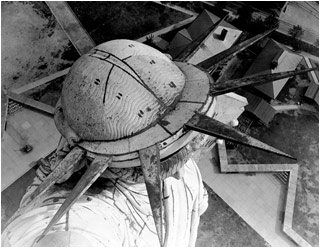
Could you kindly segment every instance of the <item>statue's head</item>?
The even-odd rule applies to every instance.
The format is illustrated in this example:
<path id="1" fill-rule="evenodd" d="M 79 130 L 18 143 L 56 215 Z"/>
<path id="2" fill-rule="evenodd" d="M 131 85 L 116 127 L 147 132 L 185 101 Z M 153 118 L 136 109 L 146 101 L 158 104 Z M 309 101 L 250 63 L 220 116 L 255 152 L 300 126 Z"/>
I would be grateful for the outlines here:
<path id="1" fill-rule="evenodd" d="M 61 97 L 61 104 L 67 123 L 82 140 L 99 141 L 111 141 L 130 137 L 152 126 L 163 116 L 174 107 L 185 85 L 185 77 L 181 70 L 164 54 L 153 48 L 138 42 L 127 40 L 114 40 L 102 44 L 96 47 L 75 62 L 65 80 Z"/>
<path id="2" fill-rule="evenodd" d="M 119 156 L 114 158 L 111 166 L 118 167 L 140 166 L 139 151 L 158 143 L 161 158 L 167 158 L 189 143 L 197 134 L 191 131 L 186 132 L 183 128 L 185 123 L 198 111 L 204 114 L 212 115 L 213 98 L 208 97 L 210 77 L 204 72 L 190 64 L 175 62 L 168 56 L 153 48 L 138 42 L 129 40 L 114 40 L 99 45 L 78 59 L 71 68 L 63 84 L 61 99 L 56 106 L 55 122 L 58 129 L 70 144 L 76 143 L 87 151 L 97 154 Z"/>

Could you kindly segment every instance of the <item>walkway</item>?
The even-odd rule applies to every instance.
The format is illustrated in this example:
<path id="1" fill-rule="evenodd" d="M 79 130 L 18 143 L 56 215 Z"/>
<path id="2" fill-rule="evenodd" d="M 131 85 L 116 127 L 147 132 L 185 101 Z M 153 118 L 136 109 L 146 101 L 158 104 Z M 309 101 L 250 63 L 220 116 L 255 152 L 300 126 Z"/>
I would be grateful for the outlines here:
<path id="1" fill-rule="evenodd" d="M 23 108 L 23 109 L 8 116 L 7 121 L 7 126 L 2 138 L 1 155 L 1 191 L 2 191 L 33 167 L 39 159 L 46 156 L 55 149 L 60 139 L 60 135 L 55 126 L 54 122 L 50 116 L 39 113 L 30 109 Z M 33 150 L 28 153 L 23 153 L 19 150 L 27 144 L 32 146 Z"/>
<path id="2" fill-rule="evenodd" d="M 53 116 L 54 114 L 55 108 L 47 104 L 45 104 L 39 101 L 34 100 L 31 98 L 11 92 L 8 92 L 7 94 L 8 98 L 13 100 L 23 105 L 25 105 L 34 109 L 41 111 L 45 113 Z"/>
<path id="3" fill-rule="evenodd" d="M 197 16 L 199 14 L 197 13 L 192 11 L 176 5 L 169 2 L 167 3 L 168 2 L 154 1 L 152 2 L 165 6 L 166 8 L 170 8 L 177 11 L 182 12 L 189 15 L 193 16 Z"/>
<path id="4" fill-rule="evenodd" d="M 27 91 L 35 88 L 45 84 L 63 76 L 64 76 L 69 72 L 70 68 L 70 67 L 52 74 L 51 74 L 48 76 L 27 84 L 21 87 L 13 89 L 14 90 L 10 91 L 16 94 L 21 94 Z"/>
<path id="5" fill-rule="evenodd" d="M 312 105 L 305 103 L 304 103 L 300 105 L 295 104 L 277 105 L 272 105 L 272 107 L 278 112 L 276 113 L 280 113 L 284 111 L 292 110 L 296 110 L 300 109 L 316 113 L 318 113 L 318 110 Z"/>
<path id="6" fill-rule="evenodd" d="M 55 16 L 57 20 L 80 55 L 84 54 L 96 45 L 90 36 L 84 28 L 81 23 L 70 8 L 67 3 L 63 2 L 54 2 L 48 1 L 47 4 L 52 12 Z M 69 72 L 70 68 L 65 69 L 57 72 L 21 87 L 16 89 L 12 90 L 13 93 L 20 94 L 37 87 L 52 81 L 57 78 L 64 76 Z M 144 42 L 148 36 L 152 35 L 155 37 L 173 30 L 177 29 L 190 23 L 196 18 L 198 14 L 190 11 L 188 11 L 182 8 L 178 8 L 177 10 L 184 12 L 191 15 L 191 17 L 180 22 L 167 27 L 144 36 L 135 41 Z M 175 7 L 164 5 L 173 9 Z M 156 2 L 159 4 L 163 5 L 162 3 Z"/>
<path id="7" fill-rule="evenodd" d="M 69 39 L 79 53 L 81 55 L 85 54 L 95 46 L 94 42 L 86 31 L 82 26 L 80 22 L 70 8 L 67 2 L 59 1 L 46 1 L 46 3 L 67 35 Z"/>
<path id="8" fill-rule="evenodd" d="M 207 153 L 198 164 L 204 181 L 231 207 L 260 235 L 272 246 L 287 247 L 296 246 L 282 230 L 283 213 L 285 208 L 284 204 L 286 199 L 287 191 L 284 185 L 279 182 L 270 174 L 258 174 L 249 176 L 244 174 L 224 174 L 220 173 L 217 148 L 213 147 L 212 152 Z"/>

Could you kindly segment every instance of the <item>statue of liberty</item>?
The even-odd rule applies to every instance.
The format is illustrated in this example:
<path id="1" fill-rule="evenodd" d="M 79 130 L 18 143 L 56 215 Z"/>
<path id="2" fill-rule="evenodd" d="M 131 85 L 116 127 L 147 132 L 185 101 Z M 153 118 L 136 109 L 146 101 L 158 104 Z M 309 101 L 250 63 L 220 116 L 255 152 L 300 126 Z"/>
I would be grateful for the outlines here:
<path id="1" fill-rule="evenodd" d="M 28 188 L 15 215 L 10 219 L 2 235 L 2 246 L 195 246 L 200 215 L 207 209 L 207 195 L 203 185 L 201 175 L 193 156 L 194 152 L 205 146 L 208 135 L 247 145 L 285 156 L 290 156 L 230 127 L 231 119 L 224 123 L 214 119 L 215 114 L 216 96 L 227 93 L 244 86 L 261 84 L 274 80 L 295 75 L 309 70 L 278 73 L 271 75 L 255 76 L 222 82 L 215 84 L 210 74 L 212 67 L 225 58 L 235 54 L 267 35 L 263 34 L 255 37 L 208 59 L 195 66 L 184 62 L 187 55 L 192 52 L 201 37 L 189 46 L 177 61 L 172 61 L 170 57 L 144 44 L 129 40 L 114 40 L 98 45 L 75 62 L 64 82 L 61 97 L 57 105 L 54 118 L 56 126 L 62 136 L 54 155 L 40 166 L 34 181 Z"/>

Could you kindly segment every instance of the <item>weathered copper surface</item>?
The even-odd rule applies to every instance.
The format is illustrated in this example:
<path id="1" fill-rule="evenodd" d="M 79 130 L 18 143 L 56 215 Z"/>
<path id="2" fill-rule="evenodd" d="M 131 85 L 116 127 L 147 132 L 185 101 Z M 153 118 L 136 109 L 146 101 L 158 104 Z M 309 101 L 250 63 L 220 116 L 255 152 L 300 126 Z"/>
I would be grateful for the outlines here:
<path id="1" fill-rule="evenodd" d="M 54 120 L 56 127 L 61 134 L 67 141 L 71 146 L 72 146 L 80 141 L 80 138 L 69 125 L 66 120 L 63 112 L 63 108 L 61 106 L 61 99 L 58 100 L 54 114 Z"/>
<path id="2" fill-rule="evenodd" d="M 182 131 L 183 126 L 193 115 L 195 111 L 199 111 L 205 115 L 208 111 L 213 112 L 214 106 L 212 97 L 208 96 L 209 92 L 209 86 L 210 76 L 199 69 L 189 64 L 177 62 L 175 63 L 183 73 L 187 79 L 181 97 L 175 107 L 155 125 L 141 133 L 128 138 L 115 141 L 102 142 L 100 141 L 81 141 L 78 145 L 88 151 L 93 153 L 104 154 L 113 154 L 114 158 L 111 167 L 128 167 L 139 166 L 141 165 L 138 153 L 139 149 L 144 149 L 158 143 L 160 144 L 160 155 L 161 159 L 166 157 L 180 149 L 182 144 L 181 140 L 192 140 L 188 138 L 191 134 L 186 135 Z M 162 155 L 164 148 L 166 148 L 166 152 Z"/>
<path id="3" fill-rule="evenodd" d="M 162 225 L 163 221 L 162 214 L 162 181 L 160 177 L 160 153 L 159 148 L 157 143 L 155 145 L 139 151 L 142 168 L 145 180 L 145 182 L 152 211 L 154 220 L 158 235 L 160 244 L 164 243 L 163 242 L 163 234 Z"/>
<path id="4" fill-rule="evenodd" d="M 242 87 L 249 86 L 253 86 L 260 85 L 266 83 L 267 83 L 281 79 L 286 78 L 316 70 L 319 68 L 308 68 L 308 69 L 288 71 L 270 74 L 253 76 L 231 80 L 225 81 L 215 85 L 213 85 L 213 89 L 210 93 L 211 96 L 219 95 L 234 91 Z"/>
<path id="5" fill-rule="evenodd" d="M 262 150 L 280 155 L 286 157 L 296 159 L 285 153 L 262 142 L 256 139 L 229 126 L 218 121 L 204 115 L 196 113 L 192 118 L 185 126 L 189 129 L 213 136 L 227 140 L 240 144 L 256 148 Z"/>
<path id="6" fill-rule="evenodd" d="M 131 137 L 147 129 L 174 107 L 182 92 L 185 82 L 185 77 L 176 65 L 166 55 L 151 47 L 135 41 L 125 40 L 114 40 L 98 45 L 88 53 L 80 57 L 73 65 L 64 81 L 61 96 L 61 104 L 66 122 L 82 140 L 93 141 L 116 141 L 123 138 Z"/>
<path id="7" fill-rule="evenodd" d="M 244 50 L 248 47 L 265 37 L 271 33 L 275 29 L 264 32 L 266 33 L 260 34 L 259 34 L 232 47 L 224 51 L 205 60 L 198 64 L 197 65 L 198 68 L 201 68 L 206 71 L 209 72 L 218 64 L 223 60 L 229 57 L 230 56 L 234 56 Z"/>
<path id="8" fill-rule="evenodd" d="M 86 191 L 110 165 L 112 161 L 112 157 L 108 156 L 96 157 L 96 158 L 88 168 L 68 197 L 64 202 L 52 219 L 42 234 L 38 239 L 37 242 L 47 234 L 48 232 L 61 218 L 72 206 Z"/>

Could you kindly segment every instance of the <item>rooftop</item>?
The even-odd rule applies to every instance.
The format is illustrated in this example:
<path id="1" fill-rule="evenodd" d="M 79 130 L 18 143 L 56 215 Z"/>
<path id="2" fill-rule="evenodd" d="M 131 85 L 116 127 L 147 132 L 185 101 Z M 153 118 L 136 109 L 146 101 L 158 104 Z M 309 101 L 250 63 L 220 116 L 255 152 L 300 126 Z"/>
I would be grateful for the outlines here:
<path id="1" fill-rule="evenodd" d="M 302 59 L 302 56 L 296 54 L 290 51 L 285 47 L 277 42 L 271 39 L 269 39 L 262 51 L 259 54 L 245 74 L 244 76 L 273 73 L 287 71 L 295 69 Z M 288 80 L 288 78 L 283 79 L 279 80 L 273 82 L 258 86 L 254 87 L 263 93 L 270 98 L 275 99 L 280 92 L 283 87 Z"/>
<path id="2" fill-rule="evenodd" d="M 192 64 L 196 64 L 206 59 L 227 49 L 233 45 L 237 41 L 240 36 L 242 32 L 227 22 L 223 20 L 220 25 L 215 29 L 211 32 L 206 37 L 197 48 L 193 55 L 189 57 L 188 62 Z M 216 23 L 221 19 L 217 16 L 206 10 L 204 10 L 188 27 L 179 31 L 170 43 L 168 53 L 172 55 L 174 59 L 178 54 L 179 54 L 193 41 L 208 30 L 212 25 Z"/>

